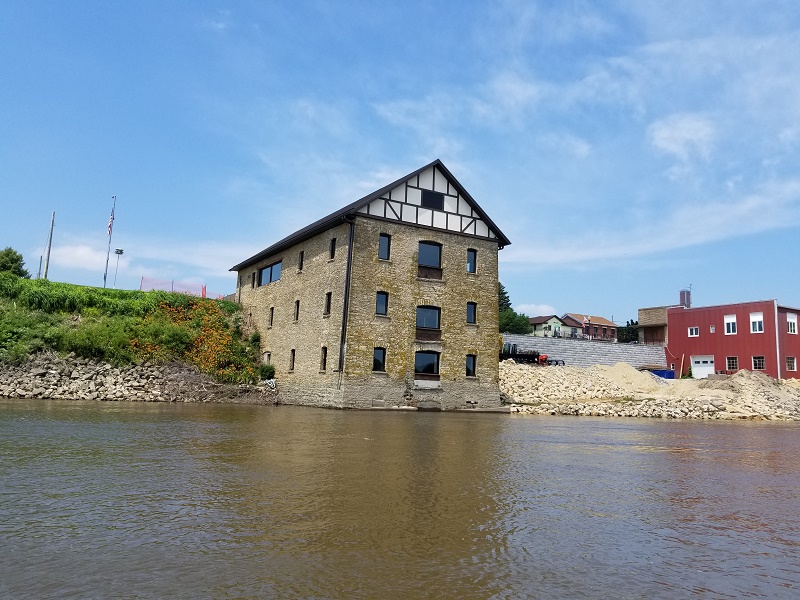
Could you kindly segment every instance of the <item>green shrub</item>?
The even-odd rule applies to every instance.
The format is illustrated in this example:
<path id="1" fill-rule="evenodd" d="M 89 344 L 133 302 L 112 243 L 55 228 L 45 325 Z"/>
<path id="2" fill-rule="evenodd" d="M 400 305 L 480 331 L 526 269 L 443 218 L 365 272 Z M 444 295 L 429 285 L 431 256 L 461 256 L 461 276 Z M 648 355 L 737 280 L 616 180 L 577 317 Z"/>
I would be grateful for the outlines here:
<path id="1" fill-rule="evenodd" d="M 271 364 L 262 364 L 258 366 L 258 375 L 261 381 L 262 380 L 274 379 L 275 371 L 275 367 Z"/>

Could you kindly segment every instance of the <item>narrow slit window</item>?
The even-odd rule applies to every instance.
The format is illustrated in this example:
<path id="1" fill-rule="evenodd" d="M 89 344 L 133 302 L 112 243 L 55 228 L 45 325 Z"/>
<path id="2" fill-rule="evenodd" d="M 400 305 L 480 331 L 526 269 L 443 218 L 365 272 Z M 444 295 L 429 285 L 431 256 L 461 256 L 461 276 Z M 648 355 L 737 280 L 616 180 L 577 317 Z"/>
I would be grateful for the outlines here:
<path id="1" fill-rule="evenodd" d="M 325 296 L 324 312 L 322 313 L 325 315 L 329 315 L 331 312 L 332 296 L 332 292 L 327 292 Z"/>
<path id="2" fill-rule="evenodd" d="M 387 234 L 380 234 L 379 239 L 378 258 L 381 260 L 389 260 L 391 253 L 391 235 Z"/>
<path id="3" fill-rule="evenodd" d="M 295 303 L 294 318 L 295 322 L 299 320 L 300 306 L 300 300 L 296 300 Z"/>
<path id="4" fill-rule="evenodd" d="M 336 251 L 336 238 L 333 238 L 330 240 L 329 257 L 331 260 L 334 259 Z"/>
<path id="5" fill-rule="evenodd" d="M 473 249 L 467 249 L 467 256 L 466 271 L 469 273 L 476 273 L 477 267 L 477 250 Z"/>
<path id="6" fill-rule="evenodd" d="M 324 345 L 321 349 L 320 370 L 324 372 L 327 368 L 327 355 L 328 349 Z"/>

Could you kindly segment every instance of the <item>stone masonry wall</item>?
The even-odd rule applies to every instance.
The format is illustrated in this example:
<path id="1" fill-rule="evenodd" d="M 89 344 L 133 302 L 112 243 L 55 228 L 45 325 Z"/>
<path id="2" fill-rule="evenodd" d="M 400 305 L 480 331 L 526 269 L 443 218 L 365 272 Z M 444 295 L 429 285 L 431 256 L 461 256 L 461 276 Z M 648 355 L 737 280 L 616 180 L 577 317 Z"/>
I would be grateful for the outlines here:
<path id="1" fill-rule="evenodd" d="M 498 371 L 497 242 L 366 218 L 357 218 L 356 222 L 345 370 L 347 385 L 345 398 L 354 405 L 361 407 L 390 405 L 395 406 L 426 404 L 443 408 L 466 408 L 474 405 L 482 407 L 499 405 Z M 414 353 L 426 349 L 440 352 L 440 388 L 429 390 L 414 385 Z M 419 241 L 432 241 L 442 245 L 442 280 L 422 279 L 418 277 L 417 253 Z M 421 342 L 416 339 L 416 308 L 419 304 L 441 307 L 441 341 Z M 386 373 L 372 373 L 374 347 L 386 347 Z M 389 261 L 378 259 L 378 240 L 381 233 L 391 234 L 391 252 Z M 375 300 L 378 290 L 389 293 L 388 316 L 375 315 Z M 477 250 L 477 273 L 466 273 L 466 252 L 469 247 Z M 465 377 L 466 354 L 477 355 L 477 377 Z M 466 324 L 466 305 L 468 301 L 477 302 L 477 325 Z"/>

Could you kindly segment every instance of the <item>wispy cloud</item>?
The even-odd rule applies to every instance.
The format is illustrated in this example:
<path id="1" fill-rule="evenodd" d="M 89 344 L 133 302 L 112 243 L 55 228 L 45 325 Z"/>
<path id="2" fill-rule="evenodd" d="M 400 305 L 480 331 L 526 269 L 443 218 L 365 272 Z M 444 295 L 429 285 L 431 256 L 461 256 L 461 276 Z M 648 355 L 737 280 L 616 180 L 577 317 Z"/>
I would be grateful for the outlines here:
<path id="1" fill-rule="evenodd" d="M 532 304 L 524 303 L 522 304 L 514 305 L 514 309 L 518 312 L 532 317 L 557 314 L 556 310 L 553 306 L 546 304 Z"/>
<path id="2" fill-rule="evenodd" d="M 657 150 L 673 157 L 685 163 L 694 158 L 709 160 L 715 139 L 715 128 L 713 123 L 709 118 L 696 114 L 673 114 L 652 123 L 647 127 L 647 137 L 652 146 Z"/>

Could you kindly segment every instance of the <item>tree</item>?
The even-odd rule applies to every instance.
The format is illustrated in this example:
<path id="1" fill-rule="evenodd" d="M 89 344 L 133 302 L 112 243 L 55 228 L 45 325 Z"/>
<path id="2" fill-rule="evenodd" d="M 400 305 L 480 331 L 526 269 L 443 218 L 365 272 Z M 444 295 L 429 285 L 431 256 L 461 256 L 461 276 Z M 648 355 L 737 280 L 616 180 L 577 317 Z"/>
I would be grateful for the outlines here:
<path id="1" fill-rule="evenodd" d="M 498 291 L 499 311 L 502 312 L 505 310 L 512 308 L 510 299 L 506 290 L 502 283 L 498 281 Z"/>
<path id="2" fill-rule="evenodd" d="M 638 341 L 638 321 L 628 320 L 624 327 L 619 327 L 617 333 L 617 339 L 619 343 L 627 343 L 635 341 Z"/>
<path id="3" fill-rule="evenodd" d="M 6 247 L 4 250 L 0 251 L 0 272 L 4 271 L 8 271 L 20 277 L 26 278 L 30 278 L 30 274 L 24 267 L 24 263 L 22 255 L 10 247 Z"/>
<path id="4" fill-rule="evenodd" d="M 524 334 L 531 333 L 532 327 L 527 316 L 523 314 L 520 314 L 513 310 L 509 296 L 502 283 L 498 282 L 499 323 L 499 331 L 505 333 Z"/>

